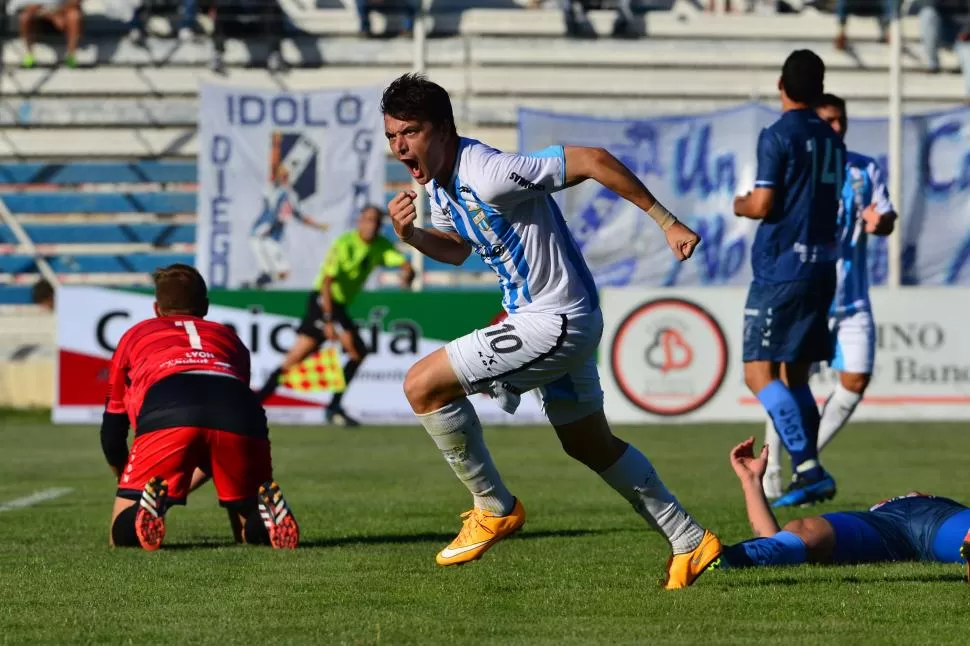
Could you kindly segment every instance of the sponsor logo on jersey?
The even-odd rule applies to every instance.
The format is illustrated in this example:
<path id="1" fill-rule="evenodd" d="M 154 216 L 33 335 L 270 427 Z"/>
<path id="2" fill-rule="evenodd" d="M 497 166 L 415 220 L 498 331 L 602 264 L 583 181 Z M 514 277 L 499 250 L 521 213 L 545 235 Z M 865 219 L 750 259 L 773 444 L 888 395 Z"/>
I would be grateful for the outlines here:
<path id="1" fill-rule="evenodd" d="M 540 191 L 545 191 L 546 189 L 545 185 L 541 183 L 535 183 L 531 182 L 514 172 L 510 172 L 509 178 L 521 187 L 531 190 Z"/>

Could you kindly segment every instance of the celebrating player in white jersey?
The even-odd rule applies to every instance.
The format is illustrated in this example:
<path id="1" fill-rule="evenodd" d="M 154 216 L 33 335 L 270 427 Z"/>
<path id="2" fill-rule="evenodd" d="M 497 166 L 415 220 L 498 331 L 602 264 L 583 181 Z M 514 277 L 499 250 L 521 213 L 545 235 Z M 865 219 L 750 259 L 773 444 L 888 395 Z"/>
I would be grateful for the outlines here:
<path id="1" fill-rule="evenodd" d="M 418 361 L 408 372 L 403 387 L 411 406 L 453 470 L 474 497 L 474 508 L 463 515 L 464 525 L 457 537 L 436 556 L 440 565 L 458 564 L 477 559 L 498 541 L 521 528 L 525 520 L 524 505 L 507 490 L 484 443 L 482 427 L 468 395 L 485 392 L 514 396 L 540 388 L 546 413 L 567 453 L 596 472 L 669 540 L 672 550 L 665 586 L 669 589 L 689 586 L 722 551 L 718 538 L 697 523 L 666 488 L 645 455 L 613 435 L 605 416 L 595 357 L 603 326 L 597 291 L 590 272 L 550 193 L 592 178 L 639 207 L 660 224 L 675 255 L 682 261 L 691 255 L 700 238 L 676 220 L 626 167 L 603 149 L 555 146 L 530 156 L 505 153 L 457 134 L 450 99 L 445 89 L 421 76 L 407 74 L 396 79 L 385 91 L 381 102 L 386 134 L 391 150 L 430 195 L 432 228 L 415 228 L 415 192 L 401 191 L 388 205 L 398 237 L 429 257 L 460 266 L 474 249 L 498 275 L 508 318 L 458 339 Z"/>
<path id="2" fill-rule="evenodd" d="M 885 236 L 893 232 L 896 213 L 890 200 L 882 171 L 874 159 L 849 151 L 839 210 L 839 254 L 836 293 L 830 311 L 830 327 L 835 348 L 835 355 L 830 367 L 839 373 L 839 381 L 823 406 L 818 437 L 818 449 L 825 447 L 846 423 L 863 397 L 873 371 L 876 337 L 869 296 L 867 241 L 869 234 Z M 769 446 L 769 463 L 764 480 L 765 493 L 770 499 L 782 495 L 780 440 L 769 418 L 766 428 L 766 442 Z M 847 112 L 844 99 L 826 93 L 816 107 L 816 114 L 844 138 L 847 130 Z"/>

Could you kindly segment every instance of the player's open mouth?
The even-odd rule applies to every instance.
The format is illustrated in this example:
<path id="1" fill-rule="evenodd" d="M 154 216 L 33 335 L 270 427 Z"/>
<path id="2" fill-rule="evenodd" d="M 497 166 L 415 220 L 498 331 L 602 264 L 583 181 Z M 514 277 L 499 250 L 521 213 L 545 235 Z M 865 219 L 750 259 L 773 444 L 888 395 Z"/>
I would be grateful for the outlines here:
<path id="1" fill-rule="evenodd" d="M 417 179 L 421 176 L 421 172 L 419 166 L 418 160 L 407 158 L 402 158 L 401 161 L 405 164 L 413 178 Z"/>

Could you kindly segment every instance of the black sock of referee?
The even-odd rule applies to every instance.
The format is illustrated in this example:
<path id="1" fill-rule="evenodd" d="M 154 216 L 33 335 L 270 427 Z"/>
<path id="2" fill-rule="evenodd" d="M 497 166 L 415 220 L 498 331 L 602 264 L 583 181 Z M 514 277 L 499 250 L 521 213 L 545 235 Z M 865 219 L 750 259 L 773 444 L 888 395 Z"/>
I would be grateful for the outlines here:
<path id="1" fill-rule="evenodd" d="M 258 508 L 254 508 L 247 516 L 243 532 L 245 543 L 255 545 L 270 545 L 270 540 L 269 534 L 260 515 Z"/>
<path id="2" fill-rule="evenodd" d="M 348 360 L 343 367 L 345 382 L 345 390 L 334 394 L 328 407 L 335 410 L 340 410 L 343 396 L 355 375 L 362 361 Z"/>
<path id="3" fill-rule="evenodd" d="M 137 502 L 123 511 L 116 517 L 111 529 L 111 534 L 114 545 L 118 547 L 135 547 L 140 545 L 137 536 L 135 528 L 135 518 L 139 506 Z"/>
<path id="4" fill-rule="evenodd" d="M 257 394 L 259 398 L 260 402 L 262 402 L 269 398 L 275 392 L 279 385 L 279 378 L 282 373 L 282 367 L 279 367 L 271 373 L 267 380 Z"/>

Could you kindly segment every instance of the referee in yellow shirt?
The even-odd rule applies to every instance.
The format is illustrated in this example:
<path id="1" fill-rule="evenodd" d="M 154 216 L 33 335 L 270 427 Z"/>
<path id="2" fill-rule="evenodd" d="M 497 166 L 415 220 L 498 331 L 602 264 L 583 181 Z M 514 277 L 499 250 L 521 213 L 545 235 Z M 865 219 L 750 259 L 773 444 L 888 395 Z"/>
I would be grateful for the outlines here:
<path id="1" fill-rule="evenodd" d="M 344 351 L 349 357 L 343 369 L 347 388 L 367 353 L 355 323 L 346 310 L 376 267 L 400 267 L 402 288 L 408 289 L 415 275 L 407 258 L 394 247 L 393 243 L 379 233 L 384 212 L 375 206 L 367 206 L 362 209 L 356 230 L 349 231 L 336 239 L 322 265 L 309 296 L 305 315 L 297 331 L 297 338 L 280 367 L 273 372 L 259 392 L 261 401 L 265 401 L 278 388 L 280 376 L 313 353 L 327 340 L 339 340 Z M 326 411 L 327 422 L 342 426 L 359 426 L 358 422 L 348 416 L 341 406 L 343 393 L 335 393 Z"/>

